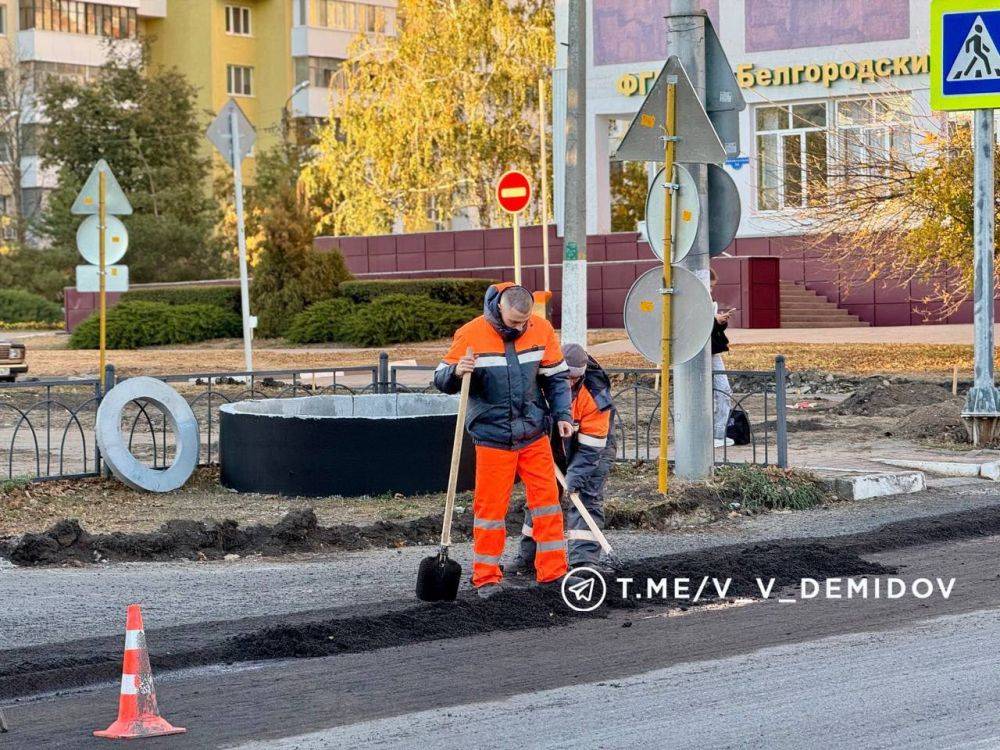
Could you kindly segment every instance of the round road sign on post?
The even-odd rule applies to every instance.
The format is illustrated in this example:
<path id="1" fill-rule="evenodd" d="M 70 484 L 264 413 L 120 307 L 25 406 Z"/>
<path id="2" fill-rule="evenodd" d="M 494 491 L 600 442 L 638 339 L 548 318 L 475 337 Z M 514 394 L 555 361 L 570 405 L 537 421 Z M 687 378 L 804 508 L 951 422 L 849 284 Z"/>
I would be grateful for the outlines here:
<path id="1" fill-rule="evenodd" d="M 527 176 L 519 171 L 511 171 L 504 174 L 498 182 L 496 190 L 497 201 L 504 211 L 511 214 L 517 214 L 523 211 L 528 205 L 531 199 L 531 185 Z"/>
<path id="2" fill-rule="evenodd" d="M 109 214 L 106 218 L 105 239 L 105 266 L 115 265 L 126 254 L 129 239 L 127 229 L 120 219 Z M 99 243 L 99 218 L 97 214 L 90 214 L 82 221 L 77 230 L 76 239 L 78 249 L 82 257 L 90 264 L 99 265 L 100 260 Z"/>
<path id="3" fill-rule="evenodd" d="M 736 183 L 725 169 L 711 163 L 708 167 L 708 191 L 711 220 L 709 224 L 709 253 L 711 257 L 719 256 L 728 249 L 736 236 L 741 218 L 741 201 Z"/>
<path id="4" fill-rule="evenodd" d="M 672 305 L 671 365 L 676 366 L 688 361 L 701 351 L 710 338 L 714 316 L 711 297 L 707 288 L 693 273 L 684 268 L 675 266 L 672 273 L 673 294 Z M 655 267 L 639 277 L 627 295 L 624 314 L 625 327 L 630 339 L 642 355 L 658 365 L 662 360 L 662 304 L 663 270 Z"/>
<path id="5" fill-rule="evenodd" d="M 680 190 L 675 193 L 673 222 L 674 242 L 673 263 L 677 263 L 688 255 L 696 239 L 701 210 L 701 206 L 696 184 L 688 170 L 681 165 L 677 164 L 674 171 L 675 182 L 680 185 Z M 664 255 L 664 215 L 666 203 L 665 170 L 661 168 L 657 173 L 648 192 L 645 217 L 647 234 L 651 249 L 658 258 L 662 260 Z"/>

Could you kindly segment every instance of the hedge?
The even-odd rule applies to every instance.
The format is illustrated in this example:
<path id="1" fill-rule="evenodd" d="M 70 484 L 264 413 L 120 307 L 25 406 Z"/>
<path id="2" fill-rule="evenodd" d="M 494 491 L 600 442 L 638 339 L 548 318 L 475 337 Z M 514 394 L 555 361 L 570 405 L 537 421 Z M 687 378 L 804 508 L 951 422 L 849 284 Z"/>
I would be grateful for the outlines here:
<path id="1" fill-rule="evenodd" d="M 426 296 L 401 294 L 377 297 L 372 303 L 358 306 L 344 321 L 345 342 L 360 346 L 383 346 L 391 344 L 424 341 L 451 336 L 455 330 L 479 313 L 478 309 L 447 304 Z"/>
<path id="2" fill-rule="evenodd" d="M 344 342 L 347 337 L 347 320 L 356 310 L 357 306 L 349 300 L 341 297 L 314 303 L 295 316 L 286 335 L 288 342 L 300 344 L 315 343 Z"/>
<path id="3" fill-rule="evenodd" d="M 486 279 L 440 278 L 436 279 L 372 280 L 347 281 L 340 284 L 340 293 L 356 303 L 366 303 L 388 295 L 421 295 L 443 303 L 481 309 L 487 288 L 496 282 Z"/>
<path id="4" fill-rule="evenodd" d="M 7 323 L 38 322 L 49 324 L 54 324 L 63 320 L 63 308 L 58 304 L 33 293 L 19 289 L 0 289 L 0 321 Z"/>
<path id="5" fill-rule="evenodd" d="M 131 301 L 121 302 L 107 312 L 106 342 L 109 349 L 133 349 L 148 346 L 192 343 L 215 338 L 235 338 L 242 334 L 242 325 L 240 316 L 211 304 L 172 305 L 160 302 Z M 70 336 L 69 347 L 76 349 L 96 349 L 99 345 L 99 321 L 97 315 L 92 315 L 77 327 Z"/>
<path id="6" fill-rule="evenodd" d="M 122 295 L 121 302 L 148 302 L 175 305 L 204 304 L 215 306 L 241 315 L 241 296 L 239 286 L 192 286 L 151 289 L 134 289 Z"/>

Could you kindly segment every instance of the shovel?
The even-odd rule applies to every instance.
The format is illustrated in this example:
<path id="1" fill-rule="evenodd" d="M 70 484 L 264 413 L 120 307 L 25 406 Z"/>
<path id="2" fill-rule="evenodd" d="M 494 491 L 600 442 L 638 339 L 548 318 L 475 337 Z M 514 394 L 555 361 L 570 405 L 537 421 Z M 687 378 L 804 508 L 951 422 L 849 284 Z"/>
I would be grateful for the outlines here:
<path id="1" fill-rule="evenodd" d="M 451 545 L 451 531 L 465 423 L 470 388 L 471 374 L 467 373 L 462 378 L 459 405 L 456 424 L 444 515 L 440 549 L 437 555 L 424 558 L 420 563 L 416 585 L 416 595 L 420 600 L 429 602 L 444 601 L 452 601 L 456 599 L 461 577 L 462 568 L 459 563 L 449 558 L 448 552 Z M 470 347 L 466 355 L 472 355 L 473 351 Z"/>
<path id="2" fill-rule="evenodd" d="M 572 491 L 569 495 L 571 501 L 590 531 L 596 539 L 610 562 L 616 567 L 621 567 L 621 563 L 614 554 L 613 549 L 605 536 L 594 520 L 590 513 L 583 504 L 578 494 Z M 556 476 L 561 486 L 568 492 L 568 487 L 565 477 L 558 467 L 554 467 Z"/>

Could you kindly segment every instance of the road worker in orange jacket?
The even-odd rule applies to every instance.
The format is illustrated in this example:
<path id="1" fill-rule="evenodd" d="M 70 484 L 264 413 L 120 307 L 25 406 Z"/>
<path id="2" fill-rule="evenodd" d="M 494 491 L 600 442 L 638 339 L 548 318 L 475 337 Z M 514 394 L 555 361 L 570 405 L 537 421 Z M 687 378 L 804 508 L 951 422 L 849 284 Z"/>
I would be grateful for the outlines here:
<path id="1" fill-rule="evenodd" d="M 520 476 L 526 490 L 528 511 L 532 516 L 537 553 L 533 559 L 538 583 L 561 581 L 568 569 L 562 514 L 549 437 L 554 419 L 560 435 L 572 436 L 571 397 L 566 365 L 554 330 L 548 321 L 532 314 L 533 297 L 526 288 L 508 283 L 491 286 L 484 297 L 484 314 L 460 328 L 434 377 L 436 388 L 452 395 L 460 390 L 462 374 L 471 373 L 470 398 L 466 427 L 476 445 L 476 481 L 474 495 L 473 584 L 484 599 L 501 592 L 502 571 L 500 565 L 506 538 L 505 520 L 515 476 Z"/>
<path id="2" fill-rule="evenodd" d="M 616 415 L 608 376 L 596 361 L 578 344 L 570 344 L 563 348 L 573 395 L 572 410 L 574 434 L 568 441 L 556 436 L 554 440 L 561 441 L 566 460 L 566 481 L 569 491 L 577 494 L 599 528 L 604 528 L 604 486 L 617 455 L 614 433 Z M 601 568 L 599 543 L 578 511 L 571 504 L 566 515 L 569 568 L 585 566 Z M 509 575 L 520 576 L 526 572 L 536 554 L 534 519 L 526 512 L 518 554 L 507 570 Z"/>

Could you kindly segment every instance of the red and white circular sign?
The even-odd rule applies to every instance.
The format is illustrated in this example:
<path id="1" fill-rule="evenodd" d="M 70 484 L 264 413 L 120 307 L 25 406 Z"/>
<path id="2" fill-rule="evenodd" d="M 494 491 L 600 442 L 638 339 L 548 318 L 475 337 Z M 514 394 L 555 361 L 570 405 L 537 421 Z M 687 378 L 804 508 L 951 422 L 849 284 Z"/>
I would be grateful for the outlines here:
<path id="1" fill-rule="evenodd" d="M 519 171 L 511 171 L 504 174 L 498 182 L 496 192 L 497 200 L 502 209 L 508 213 L 515 214 L 522 212 L 528 205 L 531 199 L 531 185 L 527 176 Z"/>

